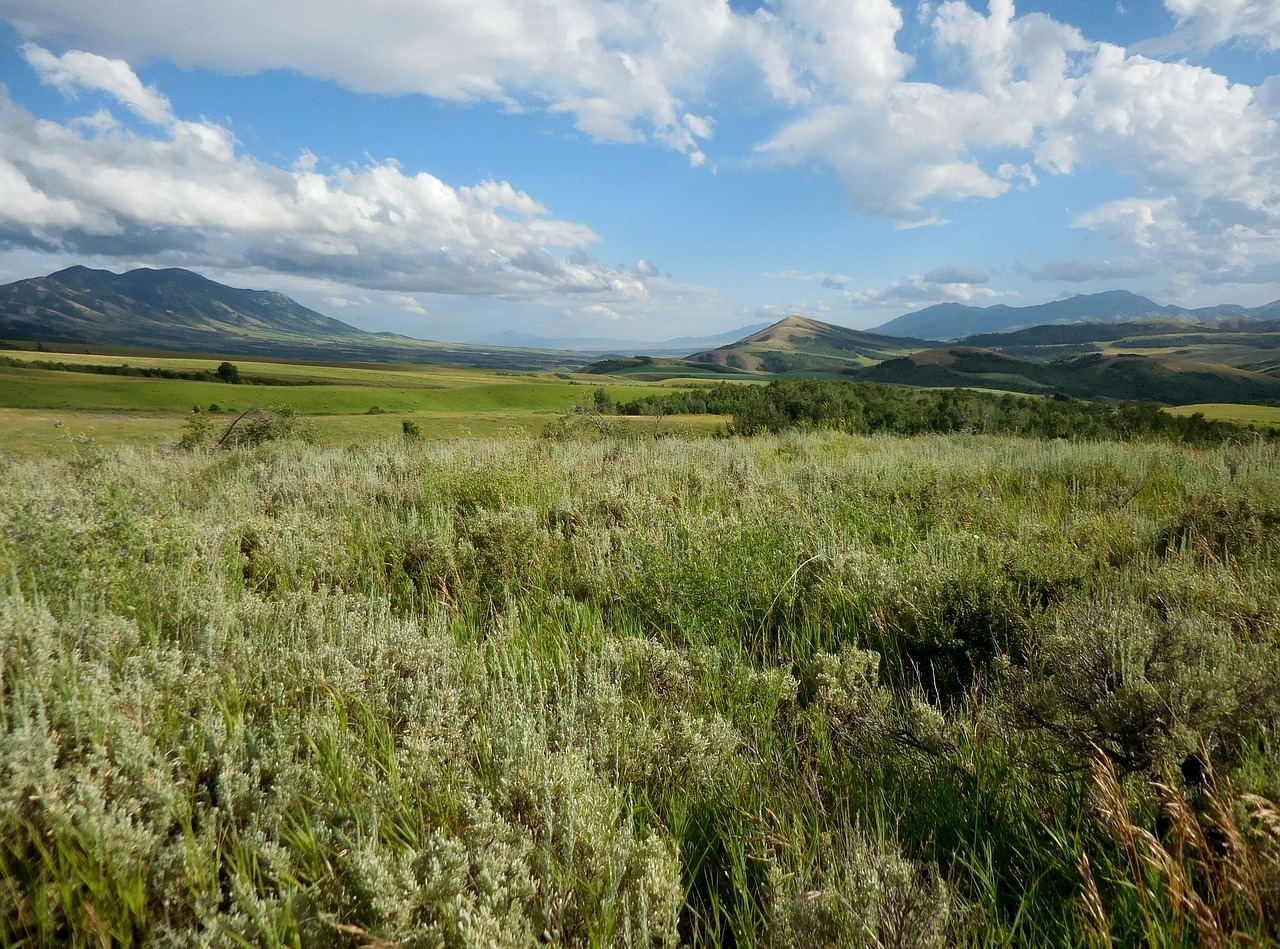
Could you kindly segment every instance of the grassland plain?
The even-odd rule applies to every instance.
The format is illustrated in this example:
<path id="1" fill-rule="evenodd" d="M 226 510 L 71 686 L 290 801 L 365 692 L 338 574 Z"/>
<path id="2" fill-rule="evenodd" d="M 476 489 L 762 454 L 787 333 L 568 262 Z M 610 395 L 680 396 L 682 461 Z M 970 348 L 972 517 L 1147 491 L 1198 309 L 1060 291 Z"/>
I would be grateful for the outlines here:
<path id="1" fill-rule="evenodd" d="M 961 436 L 904 439 L 823 433 L 742 439 L 396 440 L 346 449 L 282 442 L 231 451 L 171 454 L 75 442 L 72 456 L 7 459 L 0 482 L 0 945 L 246 946 L 1258 945 L 1280 938 L 1280 760 L 1275 746 L 1280 700 L 1280 461 L 1275 443 L 1241 442 L 1215 449 Z"/>
<path id="2" fill-rule="evenodd" d="M 105 448 L 128 444 L 156 447 L 176 443 L 193 408 L 211 412 L 211 424 L 228 425 L 238 413 L 252 406 L 286 405 L 307 418 L 310 432 L 322 444 L 350 444 L 398 434 L 403 419 L 410 419 L 426 437 L 534 435 L 572 407 L 589 403 L 600 386 L 617 402 L 673 391 L 660 383 L 605 379 L 594 376 L 413 366 L 333 365 L 319 363 L 236 360 L 241 377 L 270 384 L 231 385 L 224 382 L 94 373 L 30 367 L 37 359 L 69 366 L 212 373 L 220 362 L 216 359 L 169 356 L 111 356 L 69 353 L 8 353 L 0 358 L 21 365 L 0 365 L 0 454 L 69 453 L 73 438 L 92 438 Z M 710 419 L 666 419 L 664 430 L 710 432 L 721 422 Z"/>

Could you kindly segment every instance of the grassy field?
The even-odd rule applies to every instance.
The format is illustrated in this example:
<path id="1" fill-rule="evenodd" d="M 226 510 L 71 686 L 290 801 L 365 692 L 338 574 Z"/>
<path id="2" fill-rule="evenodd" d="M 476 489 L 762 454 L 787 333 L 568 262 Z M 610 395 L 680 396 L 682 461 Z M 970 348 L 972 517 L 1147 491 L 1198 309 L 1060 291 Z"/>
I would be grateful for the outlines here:
<path id="1" fill-rule="evenodd" d="M 155 447 L 176 443 L 193 408 L 200 407 L 215 427 L 229 425 L 237 414 L 253 406 L 288 405 L 305 418 L 309 432 L 322 444 L 348 444 L 399 435 L 403 419 L 412 421 L 426 438 L 537 434 L 567 411 L 590 402 L 599 387 L 617 402 L 672 391 L 661 383 L 608 379 L 594 376 L 406 366 L 364 366 L 244 361 L 235 363 L 243 378 L 289 384 L 257 385 L 0 366 L 0 453 L 25 454 L 51 451 L 66 454 L 76 438 L 91 438 L 104 447 L 126 444 Z M 69 364 L 212 372 L 218 360 L 154 356 L 127 357 L 56 353 L 17 353 L 9 356 L 26 361 L 41 359 Z M 663 420 L 662 432 L 712 432 L 723 420 L 683 417 Z M 615 425 L 642 426 L 642 420 L 616 420 Z"/>
<path id="2" fill-rule="evenodd" d="M 743 439 L 627 439 L 578 430 L 578 438 L 385 439 L 347 447 L 285 440 L 232 451 L 161 452 L 74 442 L 69 455 L 7 459 L 0 483 L 0 944 L 7 946 L 938 946 L 1271 945 L 1280 937 L 1280 447 L 1244 442 L 1216 449 L 967 436 L 900 438 L 815 434 Z"/>
<path id="3" fill-rule="evenodd" d="M 1167 410 L 1180 415 L 1203 414 L 1207 419 L 1233 422 L 1240 424 L 1259 426 L 1280 427 L 1280 407 L 1247 405 L 1228 403 L 1204 403 L 1173 407 Z"/>

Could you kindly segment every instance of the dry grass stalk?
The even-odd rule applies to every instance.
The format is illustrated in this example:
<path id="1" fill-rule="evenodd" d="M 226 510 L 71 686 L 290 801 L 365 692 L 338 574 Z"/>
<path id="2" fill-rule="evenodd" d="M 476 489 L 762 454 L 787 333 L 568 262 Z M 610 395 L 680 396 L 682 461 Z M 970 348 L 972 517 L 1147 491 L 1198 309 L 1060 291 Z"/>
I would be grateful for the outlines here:
<path id="1" fill-rule="evenodd" d="M 1098 944 L 1109 949 L 1113 946 L 1110 930 L 1110 925 L 1091 867 L 1087 853 L 1082 851 L 1078 863 L 1078 868 L 1082 878 L 1082 900 L 1086 913 L 1083 921 L 1086 929 Z"/>

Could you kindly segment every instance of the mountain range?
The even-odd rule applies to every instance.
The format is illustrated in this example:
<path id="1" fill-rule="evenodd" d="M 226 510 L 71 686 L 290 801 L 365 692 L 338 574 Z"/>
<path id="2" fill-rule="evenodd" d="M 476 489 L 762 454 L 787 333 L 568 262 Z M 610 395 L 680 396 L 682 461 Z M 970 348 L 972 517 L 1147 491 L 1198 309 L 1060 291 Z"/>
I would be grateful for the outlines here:
<path id="1" fill-rule="evenodd" d="M 856 331 L 800 317 L 789 317 L 736 343 L 659 365 L 638 360 L 601 362 L 588 369 L 608 374 L 657 378 L 703 373 L 708 366 L 763 376 L 821 376 L 908 386 L 981 388 L 1035 394 L 1177 404 L 1219 402 L 1280 404 L 1280 320 L 1236 319 L 1200 325 L 1169 320 L 1040 326 L 1020 331 L 971 337 L 952 343 L 893 337 Z"/>
<path id="2" fill-rule="evenodd" d="M 492 344 L 448 344 L 364 331 L 306 308 L 279 292 L 230 288 L 185 270 L 135 270 L 124 274 L 75 267 L 0 287 L 0 348 L 38 345 L 105 352 L 158 351 L 345 362 L 397 362 L 530 370 L 579 368 L 584 352 L 655 354 L 605 360 L 579 371 L 640 378 L 821 376 L 920 386 L 967 386 L 1033 393 L 1162 402 L 1280 402 L 1280 302 L 1252 309 L 1231 306 L 1185 311 L 1121 291 L 1083 296 L 1034 307 L 934 306 L 889 322 L 877 332 L 863 332 L 797 316 L 715 337 L 690 337 L 654 344 L 630 344 L 615 339 L 553 340 L 510 333 L 490 338 Z M 982 331 L 945 344 L 938 341 L 975 328 Z M 656 358 L 702 346 L 686 358 Z M 558 347 L 581 346 L 576 354 Z"/>
<path id="3" fill-rule="evenodd" d="M 891 336 L 904 336 L 935 340 L 952 340 L 974 335 L 1042 325 L 1093 322 L 1113 323 L 1140 320 L 1159 320 L 1189 323 L 1205 323 L 1231 319 L 1270 319 L 1280 317 L 1280 300 L 1253 309 L 1231 304 L 1194 309 L 1161 305 L 1145 297 L 1125 291 L 1117 290 L 1093 294 L 1077 295 L 1064 300 L 1029 306 L 1013 307 L 1003 304 L 981 307 L 952 303 L 939 304 L 895 318 L 873 329 L 874 333 Z"/>
<path id="4" fill-rule="evenodd" d="M 231 288 L 184 269 L 138 269 L 122 274 L 76 266 L 48 275 L 0 286 L 0 340 L 46 343 L 63 348 L 162 351 L 338 361 L 404 362 L 518 369 L 568 368 L 581 362 L 580 355 L 529 348 L 506 349 L 490 346 L 440 343 L 383 333 L 369 333 L 311 310 L 279 292 Z"/>

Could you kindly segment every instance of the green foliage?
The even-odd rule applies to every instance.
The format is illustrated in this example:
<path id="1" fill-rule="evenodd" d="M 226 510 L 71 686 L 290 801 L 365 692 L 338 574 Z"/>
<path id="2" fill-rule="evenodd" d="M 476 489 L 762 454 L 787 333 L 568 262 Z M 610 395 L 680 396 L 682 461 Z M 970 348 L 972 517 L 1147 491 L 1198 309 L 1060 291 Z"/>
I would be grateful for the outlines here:
<path id="1" fill-rule="evenodd" d="M 0 945 L 833 946 L 1271 944 L 1280 934 L 1279 588 L 1274 520 L 1280 477 L 1276 445 L 1257 441 L 1199 450 L 1158 442 L 1072 442 L 955 435 L 898 439 L 822 432 L 730 440 L 413 441 L 325 451 L 289 438 L 245 442 L 246 450 L 8 461 L 0 487 Z"/>
<path id="2" fill-rule="evenodd" d="M 1109 405 L 1057 396 L 1002 396 L 965 389 L 923 390 L 864 383 L 799 379 L 774 381 L 765 386 L 747 386 L 724 383 L 635 400 L 618 406 L 618 411 L 627 415 L 649 414 L 659 398 L 673 414 L 731 414 L 735 433 L 747 436 L 791 430 L 831 429 L 862 434 L 986 433 L 1048 438 L 1143 440 L 1162 440 L 1206 446 L 1256 437 L 1280 437 L 1275 430 L 1260 431 L 1226 422 L 1208 420 L 1202 415 L 1178 416 L 1149 405 Z"/>
<path id="3" fill-rule="evenodd" d="M 216 374 L 219 380 L 226 383 L 233 384 L 239 384 L 242 380 L 238 368 L 232 363 L 224 361 L 217 367 Z"/>
<path id="4" fill-rule="evenodd" d="M 1162 615 L 1133 602 L 1074 601 L 1059 611 L 1054 628 L 1038 643 L 1038 667 L 1024 675 L 1024 690 L 1015 700 L 1026 724 L 1053 732 L 1063 749 L 1088 762 L 1099 748 L 1122 771 L 1156 771 L 1174 767 L 1207 749 L 1221 760 L 1239 761 L 1248 744 L 1273 728 L 1280 717 L 1280 660 L 1271 644 L 1242 642 L 1213 617 L 1170 611 Z"/>

